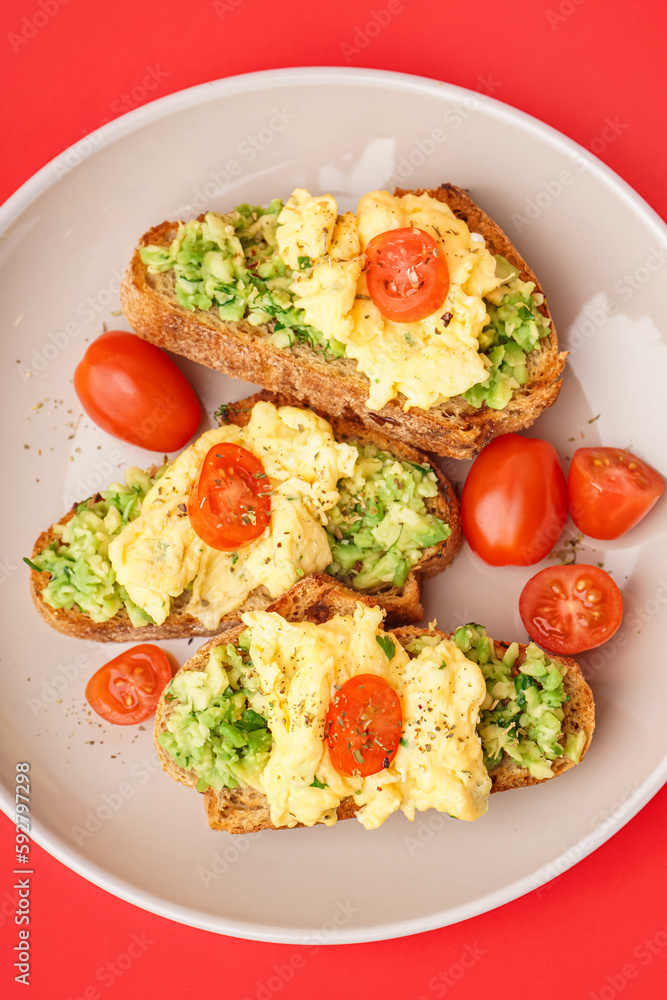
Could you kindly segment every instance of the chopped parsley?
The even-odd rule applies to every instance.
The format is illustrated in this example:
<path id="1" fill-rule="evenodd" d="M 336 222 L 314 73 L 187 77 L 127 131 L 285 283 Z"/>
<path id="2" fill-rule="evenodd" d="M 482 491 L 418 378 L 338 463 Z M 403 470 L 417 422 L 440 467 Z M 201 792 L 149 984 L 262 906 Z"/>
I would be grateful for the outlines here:
<path id="1" fill-rule="evenodd" d="M 391 660 L 395 654 L 395 644 L 392 638 L 388 636 L 377 635 L 376 640 L 378 644 L 383 651 L 388 660 Z"/>

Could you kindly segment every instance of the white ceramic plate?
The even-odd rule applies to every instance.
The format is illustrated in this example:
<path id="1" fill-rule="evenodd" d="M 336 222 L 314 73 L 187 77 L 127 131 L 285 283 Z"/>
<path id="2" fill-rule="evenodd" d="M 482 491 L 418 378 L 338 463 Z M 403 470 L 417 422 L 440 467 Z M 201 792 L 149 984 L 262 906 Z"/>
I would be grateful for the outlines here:
<path id="1" fill-rule="evenodd" d="M 667 677 L 659 651 L 664 647 L 667 572 L 664 559 L 667 503 L 658 506 L 626 540 L 584 551 L 582 561 L 604 562 L 624 591 L 627 619 L 614 641 L 583 658 L 597 698 L 597 733 L 585 763 L 554 783 L 492 798 L 488 815 L 471 826 L 429 812 L 412 824 L 399 815 L 371 834 L 357 824 L 235 838 L 209 831 L 199 798 L 159 773 L 149 730 L 104 726 L 84 706 L 84 681 L 117 650 L 59 636 L 39 620 L 29 600 L 27 570 L 21 562 L 41 529 L 60 517 L 67 506 L 115 478 L 126 464 L 151 464 L 152 456 L 111 439 L 83 418 L 70 379 L 86 344 L 106 326 L 119 327 L 119 277 L 139 235 L 160 220 L 288 195 L 297 185 L 332 193 L 349 209 L 363 192 L 382 186 L 432 187 L 445 180 L 464 186 L 506 230 L 542 279 L 562 340 L 572 351 L 562 395 L 533 431 L 555 443 L 565 463 L 577 444 L 605 443 L 629 447 L 665 471 L 667 352 L 663 335 L 666 228 L 627 185 L 574 144 L 535 120 L 478 94 L 419 78 L 363 70 L 303 69 L 268 72 L 220 81 L 167 97 L 112 123 L 56 159 L 22 188 L 3 209 L 0 254 L 4 426 L 2 520 L 7 532 L 0 577 L 4 654 L 1 742 L 3 808 L 12 816 L 15 762 L 31 762 L 33 837 L 57 858 L 100 886 L 142 907 L 191 925 L 243 937 L 286 942 L 358 942 L 414 933 L 468 918 L 540 886 L 601 844 L 647 801 L 667 777 L 664 723 Z M 470 620 L 482 621 L 500 639 L 526 638 L 517 612 L 517 597 L 531 570 L 486 568 L 465 548 L 451 569 L 426 585 L 427 616 L 446 628 Z M 221 401 L 241 398 L 249 387 L 183 361 L 209 414 Z M 167 644 L 183 663 L 199 643 Z M 469 465 L 451 461 L 445 469 L 461 483 Z"/>

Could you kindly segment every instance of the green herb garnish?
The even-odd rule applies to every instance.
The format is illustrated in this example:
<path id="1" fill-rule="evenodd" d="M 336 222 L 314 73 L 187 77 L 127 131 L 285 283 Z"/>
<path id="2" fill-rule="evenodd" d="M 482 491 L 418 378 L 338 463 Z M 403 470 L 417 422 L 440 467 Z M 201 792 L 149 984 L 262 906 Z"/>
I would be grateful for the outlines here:
<path id="1" fill-rule="evenodd" d="M 395 644 L 392 638 L 388 636 L 376 635 L 376 641 L 385 654 L 388 660 L 391 660 L 395 654 Z"/>

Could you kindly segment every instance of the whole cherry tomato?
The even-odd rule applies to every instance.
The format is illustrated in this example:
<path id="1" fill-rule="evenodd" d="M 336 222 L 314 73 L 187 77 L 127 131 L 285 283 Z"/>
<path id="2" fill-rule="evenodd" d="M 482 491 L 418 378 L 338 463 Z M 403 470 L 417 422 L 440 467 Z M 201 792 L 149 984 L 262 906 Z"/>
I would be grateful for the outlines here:
<path id="1" fill-rule="evenodd" d="M 507 434 L 494 439 L 476 458 L 465 482 L 461 499 L 461 512 L 464 535 L 474 552 L 490 565 L 531 565 L 540 561 L 550 553 L 561 534 L 567 517 L 567 486 L 554 446 L 543 440 L 527 438 L 514 434 Z"/>
<path id="2" fill-rule="evenodd" d="M 159 348 L 126 331 L 110 331 L 103 334 L 90 344 L 74 373 L 74 388 L 85 411 L 100 428 L 116 437 L 152 451 L 169 452 L 177 450 L 186 445 L 199 425 L 201 414 L 199 403 L 192 387 L 174 362 Z"/>

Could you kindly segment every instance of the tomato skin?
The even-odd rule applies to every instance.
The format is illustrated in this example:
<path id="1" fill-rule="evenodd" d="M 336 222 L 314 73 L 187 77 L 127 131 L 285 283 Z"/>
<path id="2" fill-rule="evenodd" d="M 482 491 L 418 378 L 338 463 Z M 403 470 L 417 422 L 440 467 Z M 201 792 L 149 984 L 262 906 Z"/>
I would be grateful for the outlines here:
<path id="1" fill-rule="evenodd" d="M 567 486 L 554 446 L 543 440 L 527 438 L 514 434 L 507 434 L 494 439 L 476 458 L 465 482 L 461 498 L 461 512 L 463 532 L 471 548 L 483 560 L 493 566 L 536 564 L 550 553 L 561 534 L 567 518 Z"/>
<path id="2" fill-rule="evenodd" d="M 664 482 L 655 469 L 628 451 L 606 447 L 578 448 L 572 459 L 568 479 L 568 492 L 571 516 L 581 532 L 590 537 L 598 539 L 616 539 L 627 533 L 646 515 L 664 492 Z"/>
<path id="3" fill-rule="evenodd" d="M 442 249 L 428 233 L 415 227 L 407 227 L 384 232 L 370 240 L 366 249 L 366 273 L 369 295 L 384 317 L 392 321 L 405 323 L 418 321 L 434 313 L 445 302 L 449 287 L 449 269 Z"/>
<path id="4" fill-rule="evenodd" d="M 519 606 L 520 616 L 530 637 L 550 653 L 570 655 L 597 647 L 612 637 L 620 625 L 623 614 L 623 602 L 620 590 L 608 573 L 596 566 L 584 564 L 573 564 L 549 567 L 539 572 L 528 581 L 520 595 Z"/>
<path id="5" fill-rule="evenodd" d="M 261 461 L 247 449 L 235 444 L 221 443 L 212 447 L 205 456 L 198 481 L 190 493 L 188 512 L 192 526 L 197 535 L 211 547 L 222 552 L 234 550 L 260 537 L 270 521 L 270 482 Z"/>
<path id="6" fill-rule="evenodd" d="M 172 360 L 159 348 L 126 331 L 108 331 L 91 343 L 74 373 L 74 388 L 85 412 L 99 427 L 115 437 L 151 451 L 172 452 L 185 446 L 198 427 L 201 417 L 200 405 L 190 384 Z"/>
<path id="7" fill-rule="evenodd" d="M 120 725 L 132 725 L 140 723 L 154 714 L 161 694 L 172 675 L 171 665 L 164 651 L 154 644 L 139 644 L 123 652 L 102 666 L 89 680 L 85 690 L 86 699 L 95 712 L 107 722 Z"/>
<path id="8" fill-rule="evenodd" d="M 389 766 L 399 747 L 402 729 L 402 710 L 399 696 L 381 676 L 373 674 L 360 674 L 352 677 L 342 685 L 329 703 L 325 723 L 325 740 L 333 766 L 341 774 L 367 776 L 377 773 Z"/>

